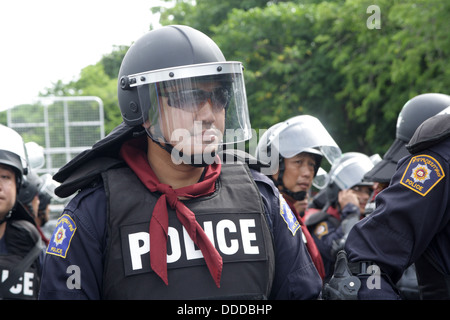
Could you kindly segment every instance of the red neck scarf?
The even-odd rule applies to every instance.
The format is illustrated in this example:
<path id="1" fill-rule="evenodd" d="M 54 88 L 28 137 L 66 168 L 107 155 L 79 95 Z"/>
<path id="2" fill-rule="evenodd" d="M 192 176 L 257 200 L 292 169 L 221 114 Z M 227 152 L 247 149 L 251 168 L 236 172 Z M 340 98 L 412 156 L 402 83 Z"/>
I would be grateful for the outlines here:
<path id="1" fill-rule="evenodd" d="M 296 216 L 301 226 L 301 228 L 306 239 L 306 243 L 307 249 L 310 255 L 317 270 L 322 279 L 324 279 L 326 275 L 323 260 L 321 255 L 314 240 L 304 222 L 302 218 L 295 208 L 294 202 L 286 197 L 285 199 L 292 211 Z"/>
<path id="2" fill-rule="evenodd" d="M 168 285 L 167 264 L 168 211 L 167 210 L 167 204 L 176 211 L 177 217 L 184 227 L 195 244 L 200 248 L 210 272 L 215 282 L 217 287 L 220 287 L 220 281 L 223 263 L 222 258 L 210 241 L 206 234 L 196 220 L 195 214 L 178 199 L 180 197 L 193 198 L 205 196 L 211 194 L 215 191 L 215 183 L 221 171 L 221 164 L 213 164 L 207 167 L 202 181 L 190 186 L 174 189 L 169 185 L 160 183 L 148 162 L 146 151 L 146 139 L 134 139 L 126 142 L 121 146 L 120 154 L 125 161 L 145 186 L 152 192 L 158 192 L 162 194 L 159 198 L 155 206 L 150 223 L 149 233 L 150 235 L 150 260 L 151 266 L 155 273 Z"/>

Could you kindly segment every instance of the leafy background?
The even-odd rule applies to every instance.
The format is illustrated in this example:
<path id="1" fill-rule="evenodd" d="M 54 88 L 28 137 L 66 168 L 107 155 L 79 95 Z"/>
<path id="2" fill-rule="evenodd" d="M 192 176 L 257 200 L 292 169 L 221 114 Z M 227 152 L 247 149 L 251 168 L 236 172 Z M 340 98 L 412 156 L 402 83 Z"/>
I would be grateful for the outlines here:
<path id="1" fill-rule="evenodd" d="M 403 105 L 414 96 L 428 92 L 450 93 L 450 41 L 448 36 L 450 12 L 450 0 L 332 0 L 328 1 L 202 0 L 193 1 L 179 0 L 166 0 L 172 7 L 154 7 L 148 9 L 161 14 L 161 25 L 185 24 L 201 30 L 215 40 L 228 60 L 242 61 L 245 67 L 245 77 L 251 121 L 254 129 L 265 129 L 278 122 L 299 114 L 309 114 L 318 117 L 344 152 L 357 151 L 369 154 L 377 153 L 383 155 L 394 139 L 397 116 Z M 128 46 L 116 46 L 99 61 L 82 69 L 78 79 L 65 84 L 56 78 L 53 86 L 41 92 L 41 96 L 62 96 L 91 95 L 100 97 L 103 101 L 105 110 L 105 128 L 107 134 L 122 121 L 117 99 L 117 76 L 121 60 Z M 373 12 L 367 10 L 372 4 L 380 8 L 380 28 L 368 28 Z M 0 116 L 0 122 L 6 123 L 6 116 L 4 111 Z M 149 30 L 153 28 L 149 21 Z"/>

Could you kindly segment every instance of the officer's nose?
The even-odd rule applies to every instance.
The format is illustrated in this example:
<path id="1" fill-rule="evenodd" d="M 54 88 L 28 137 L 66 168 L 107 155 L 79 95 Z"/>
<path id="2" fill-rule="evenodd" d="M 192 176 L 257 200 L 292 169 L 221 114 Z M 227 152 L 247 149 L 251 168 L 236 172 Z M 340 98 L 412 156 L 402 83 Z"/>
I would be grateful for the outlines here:
<path id="1" fill-rule="evenodd" d="M 207 100 L 200 108 L 196 113 L 196 120 L 201 120 L 199 121 L 210 123 L 214 123 L 216 120 L 215 114 L 213 110 L 213 104 L 210 97 Z"/>

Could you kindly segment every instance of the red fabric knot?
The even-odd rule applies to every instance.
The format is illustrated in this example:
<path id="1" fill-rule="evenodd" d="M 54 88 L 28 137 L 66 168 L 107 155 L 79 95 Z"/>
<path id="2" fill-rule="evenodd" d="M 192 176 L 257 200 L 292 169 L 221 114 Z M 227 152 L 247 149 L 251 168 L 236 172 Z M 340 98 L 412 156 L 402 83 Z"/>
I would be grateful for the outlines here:
<path id="1" fill-rule="evenodd" d="M 120 154 L 125 161 L 145 186 L 152 192 L 159 192 L 162 194 L 154 207 L 149 229 L 150 237 L 150 263 L 154 272 L 168 285 L 167 260 L 168 216 L 167 205 L 175 211 L 178 219 L 186 230 L 194 243 L 198 246 L 202 253 L 210 273 L 214 280 L 217 287 L 220 287 L 220 282 L 223 264 L 222 258 L 211 242 L 206 234 L 196 220 L 195 214 L 180 201 L 178 197 L 191 198 L 202 197 L 210 194 L 215 191 L 215 183 L 221 171 L 221 163 L 215 163 L 205 168 L 206 172 L 202 181 L 193 185 L 177 189 L 173 189 L 170 185 L 160 183 L 148 162 L 145 150 L 146 137 L 126 141 L 121 147 Z"/>
<path id="2" fill-rule="evenodd" d="M 177 194 L 171 186 L 166 184 L 158 184 L 156 187 L 157 191 L 158 191 L 164 195 L 165 195 L 167 204 L 173 209 L 175 210 L 178 201 L 178 197 Z"/>

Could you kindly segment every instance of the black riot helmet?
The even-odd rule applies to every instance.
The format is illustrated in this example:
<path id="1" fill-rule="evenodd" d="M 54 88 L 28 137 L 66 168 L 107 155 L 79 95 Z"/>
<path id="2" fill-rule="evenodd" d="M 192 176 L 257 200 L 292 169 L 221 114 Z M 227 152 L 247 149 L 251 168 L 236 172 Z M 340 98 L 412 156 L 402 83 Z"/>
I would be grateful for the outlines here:
<path id="1" fill-rule="evenodd" d="M 403 107 L 398 117 L 397 121 L 396 138 L 404 141 L 409 142 L 415 131 L 423 121 L 437 114 L 449 106 L 450 106 L 450 96 L 445 94 L 437 93 L 425 93 L 417 96 L 409 100 Z"/>
<path id="2" fill-rule="evenodd" d="M 149 32 L 140 38 L 130 47 L 123 60 L 119 71 L 118 94 L 119 104 L 124 122 L 131 126 L 140 125 L 144 122 L 142 109 L 150 107 L 149 106 L 141 105 L 137 89 L 132 87 L 134 79 L 131 75 L 170 68 L 186 66 L 207 63 L 225 61 L 225 58 L 218 47 L 211 39 L 201 32 L 186 26 L 166 26 Z M 169 79 L 171 70 L 168 70 L 167 77 Z"/>
<path id="3" fill-rule="evenodd" d="M 42 181 L 40 177 L 32 170 L 31 169 L 25 177 L 24 175 L 24 179 L 18 195 L 18 199 L 23 205 L 27 205 L 31 203 L 34 197 L 37 196 L 42 185 Z"/>
<path id="4" fill-rule="evenodd" d="M 220 147 L 222 144 L 242 142 L 251 139 L 251 132 L 243 74 L 243 68 L 241 62 L 227 61 L 218 46 L 205 34 L 188 26 L 172 25 L 152 30 L 137 40 L 129 49 L 122 62 L 118 78 L 118 99 L 123 121 L 129 126 L 138 126 L 145 123 L 147 134 L 154 141 L 169 147 L 169 152 L 174 148 L 182 152 L 177 146 L 177 142 L 190 140 L 191 156 L 196 153 L 195 144 L 202 146 L 206 145 L 206 138 Z M 216 115 L 221 114 L 220 126 L 213 127 L 204 134 L 205 128 L 196 122 L 188 131 L 179 125 L 184 118 L 196 119 L 202 106 L 208 101 L 210 102 Z M 176 109 L 184 111 L 182 116 L 175 113 Z M 186 132 L 191 135 L 184 140 Z M 203 135 L 199 139 L 196 135 Z"/>
<path id="5" fill-rule="evenodd" d="M 450 96 L 445 94 L 437 93 L 427 93 L 416 96 L 405 103 L 400 112 L 397 119 L 396 136 L 394 141 L 383 157 L 383 159 L 374 166 L 365 176 L 366 180 L 384 183 L 389 183 L 390 180 L 396 169 L 397 163 L 400 159 L 410 154 L 406 149 L 406 145 L 422 122 L 444 110 L 450 105 Z"/>

